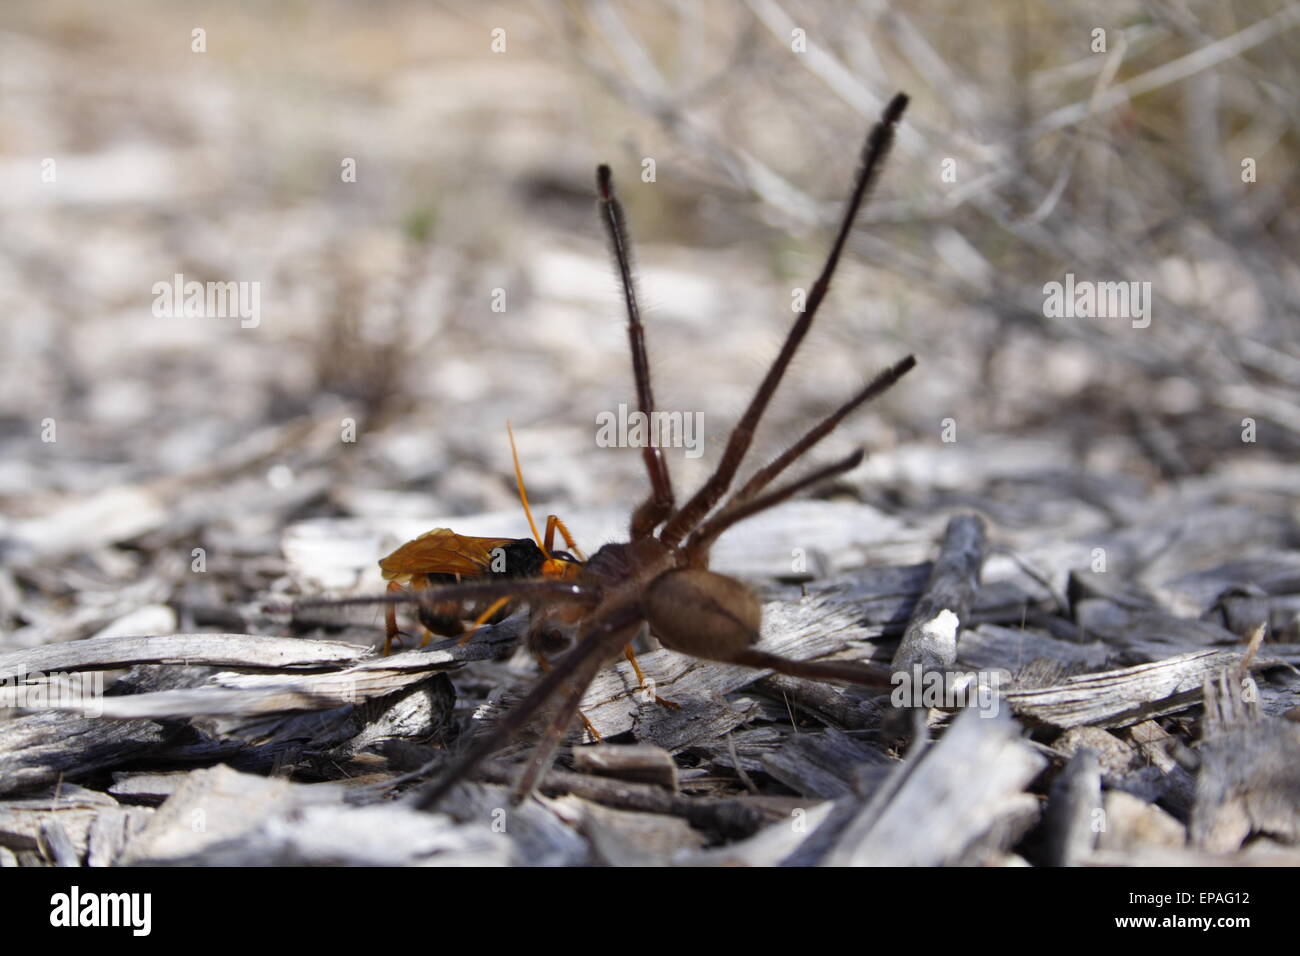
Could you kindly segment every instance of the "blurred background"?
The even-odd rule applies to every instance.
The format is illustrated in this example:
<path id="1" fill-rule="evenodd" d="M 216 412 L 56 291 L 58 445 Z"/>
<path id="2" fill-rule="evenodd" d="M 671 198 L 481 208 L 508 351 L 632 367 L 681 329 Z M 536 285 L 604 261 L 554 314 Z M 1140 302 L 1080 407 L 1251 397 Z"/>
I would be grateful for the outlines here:
<path id="1" fill-rule="evenodd" d="M 1247 488 L 1296 515 L 1294 456 L 1300 447 L 1297 121 L 1300 117 L 1300 4 L 1281 2 L 860 2 L 208 3 L 9 0 L 0 12 L 0 624 L 11 647 L 84 636 L 111 626 L 136 633 L 241 623 L 222 612 L 283 577 L 282 531 L 302 518 L 439 518 L 516 509 L 505 423 L 513 421 L 533 499 L 562 515 L 630 508 L 644 489 L 638 454 L 596 446 L 594 416 L 633 399 L 624 315 L 594 203 L 593 167 L 608 161 L 628 211 L 659 406 L 705 416 L 704 456 L 669 455 L 681 499 L 703 479 L 792 318 L 792 293 L 816 277 L 868 126 L 897 89 L 913 97 L 893 155 L 853 234 L 831 294 L 764 426 L 758 454 L 766 457 L 886 364 L 915 351 L 920 368 L 818 450 L 823 461 L 865 443 L 870 462 L 826 494 L 847 496 L 923 524 L 957 507 L 980 507 L 1005 534 L 1045 535 L 1124 523 L 1171 487 Z M 1043 286 L 1070 273 L 1082 280 L 1151 283 L 1151 322 L 1045 316 Z M 153 285 L 185 281 L 259 283 L 259 319 L 156 316 Z M 215 575 L 193 576 L 196 547 Z"/>

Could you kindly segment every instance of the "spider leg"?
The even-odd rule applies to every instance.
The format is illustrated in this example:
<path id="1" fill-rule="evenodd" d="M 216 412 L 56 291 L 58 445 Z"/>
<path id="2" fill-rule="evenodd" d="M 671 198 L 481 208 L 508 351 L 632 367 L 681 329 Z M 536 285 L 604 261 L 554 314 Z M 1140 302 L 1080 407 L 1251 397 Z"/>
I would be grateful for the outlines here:
<path id="1" fill-rule="evenodd" d="M 577 647 L 551 668 L 521 701 L 507 713 L 418 798 L 417 807 L 431 810 L 451 788 L 487 757 L 525 727 L 535 714 L 560 694 L 559 705 L 547 722 L 543 737 L 520 783 L 528 786 L 522 793 L 529 792 L 552 762 L 556 748 L 578 709 L 583 695 L 598 671 L 627 638 L 627 632 L 641 622 L 640 609 L 623 604 L 591 627 Z"/>
<path id="2" fill-rule="evenodd" d="M 599 743 L 603 741 L 603 737 L 592 723 L 580 709 L 577 714 L 583 724 L 586 731 L 590 736 L 593 742 Z M 535 657 L 539 666 L 543 672 L 549 671 L 551 666 L 543 651 L 539 650 L 535 650 Z"/>
<path id="3" fill-rule="evenodd" d="M 827 435 L 837 427 L 840 422 L 860 406 L 884 393 L 917 364 L 914 356 L 909 355 L 878 374 L 850 399 L 808 431 L 777 458 L 754 474 L 720 509 L 719 515 L 752 498 Z"/>
<path id="4" fill-rule="evenodd" d="M 753 648 L 746 648 L 727 662 L 762 669 L 770 669 L 782 674 L 811 680 L 850 684 L 882 689 L 894 687 L 892 667 L 885 665 L 853 661 L 805 661 L 789 659 Z"/>
<path id="5" fill-rule="evenodd" d="M 835 462 L 759 497 L 740 502 L 717 514 L 692 534 L 686 545 L 688 563 L 694 567 L 707 567 L 709 549 L 720 535 L 735 524 L 784 501 L 805 489 L 837 475 L 850 471 L 861 463 L 865 453 L 860 449 L 842 460 Z"/>
<path id="6" fill-rule="evenodd" d="M 601 217 L 606 229 L 621 281 L 628 318 L 628 329 L 639 410 L 649 418 L 655 410 L 644 332 L 637 301 L 631 262 L 631 253 L 621 205 L 615 196 L 609 167 L 601 164 L 596 171 Z M 675 501 L 671 480 L 661 448 L 648 443 L 641 450 L 651 487 L 650 496 L 633 511 L 630 528 L 630 537 L 635 540 L 649 536 L 659 524 L 671 514 Z"/>
<path id="7" fill-rule="evenodd" d="M 343 598 L 304 599 L 285 604 L 272 604 L 265 607 L 267 613 L 293 613 L 299 610 L 350 606 L 415 604 L 431 606 L 441 602 L 468 602 L 478 600 L 493 600 L 504 597 L 524 601 L 550 600 L 595 605 L 601 598 L 600 588 L 573 581 L 550 578 L 522 578 L 524 579 L 479 580 L 443 586 L 412 589 L 390 587 L 386 594 Z"/>
<path id="8" fill-rule="evenodd" d="M 851 195 L 841 220 L 838 233 L 819 276 L 811 290 L 804 310 L 791 328 L 781 350 L 766 374 L 745 412 L 732 431 L 718 466 L 706 482 L 667 522 L 660 533 L 661 540 L 673 547 L 700 524 L 726 493 L 750 446 L 759 423 L 786 370 L 807 333 L 829 289 L 832 278 L 857 213 L 892 144 L 894 129 L 907 104 L 907 97 L 900 93 L 894 97 L 867 137 Z"/>
<path id="9" fill-rule="evenodd" d="M 580 709 L 581 701 L 593 679 L 607 661 L 599 656 L 587 656 L 561 691 L 558 703 L 546 722 L 540 738 L 534 748 L 527 765 L 512 789 L 513 800 L 520 802 L 531 794 L 554 761 L 555 755 L 576 715 L 581 719 L 585 728 L 595 741 L 601 741 L 601 736 Z"/>

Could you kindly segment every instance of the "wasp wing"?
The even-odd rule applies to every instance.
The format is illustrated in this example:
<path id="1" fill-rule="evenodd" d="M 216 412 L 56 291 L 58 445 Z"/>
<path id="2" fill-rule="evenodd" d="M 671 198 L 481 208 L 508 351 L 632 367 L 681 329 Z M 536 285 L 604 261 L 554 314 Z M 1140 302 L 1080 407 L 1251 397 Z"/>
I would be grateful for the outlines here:
<path id="1" fill-rule="evenodd" d="M 511 545 L 515 539 L 472 537 L 460 535 L 446 528 L 438 528 L 430 531 L 404 544 L 379 562 L 385 580 L 400 581 L 416 574 L 451 574 L 469 577 L 481 576 L 489 573 L 493 560 L 493 550 Z"/>

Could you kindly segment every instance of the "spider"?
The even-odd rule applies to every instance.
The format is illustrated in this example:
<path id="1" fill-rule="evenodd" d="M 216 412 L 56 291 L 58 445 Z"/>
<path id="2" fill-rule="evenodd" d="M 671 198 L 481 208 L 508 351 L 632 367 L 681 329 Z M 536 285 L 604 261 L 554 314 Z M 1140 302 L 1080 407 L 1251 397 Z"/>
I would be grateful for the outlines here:
<path id="1" fill-rule="evenodd" d="M 644 625 L 666 648 L 698 658 L 770 670 L 791 676 L 885 688 L 891 686 L 887 667 L 856 662 L 791 660 L 757 649 L 762 609 L 756 596 L 738 580 L 709 570 L 710 548 L 724 531 L 810 487 L 855 468 L 865 456 L 862 450 L 768 491 L 770 485 L 851 413 L 888 389 L 915 366 L 915 357 L 907 356 L 881 372 L 726 498 L 765 411 L 824 299 L 859 208 L 883 164 L 908 98 L 899 92 L 867 135 L 851 192 L 835 238 L 807 302 L 730 436 L 713 474 L 679 507 L 661 448 L 646 443 L 641 451 L 651 491 L 631 513 L 628 542 L 606 544 L 564 576 L 501 577 L 330 603 L 419 603 L 424 609 L 454 601 L 464 606 L 505 600 L 529 604 L 533 614 L 572 625 L 577 632 L 573 648 L 549 668 L 522 700 L 418 795 L 418 805 L 430 810 L 449 790 L 544 711 L 540 740 L 513 790 L 517 801 L 532 792 L 551 763 L 594 676 L 626 647 Z M 596 176 L 599 209 L 620 278 L 626 312 L 638 409 L 648 417 L 655 405 L 623 211 L 614 191 L 610 167 L 600 164 Z"/>

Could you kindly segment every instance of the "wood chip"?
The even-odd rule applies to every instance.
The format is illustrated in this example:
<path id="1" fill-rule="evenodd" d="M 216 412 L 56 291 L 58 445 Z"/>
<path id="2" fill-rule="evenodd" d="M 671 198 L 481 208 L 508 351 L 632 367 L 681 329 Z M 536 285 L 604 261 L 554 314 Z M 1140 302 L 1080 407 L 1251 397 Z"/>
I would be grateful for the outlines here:
<path id="1" fill-rule="evenodd" d="M 1008 849 L 1038 819 L 1038 800 L 1023 791 L 1047 761 L 1020 739 L 1020 727 L 1004 713 L 994 718 L 982 717 L 975 709 L 961 712 L 939 741 L 895 771 L 895 776 L 855 814 L 824 861 L 828 865 L 918 866 L 976 864 Z"/>
<path id="2" fill-rule="evenodd" d="M 677 767 L 669 752 L 653 745 L 639 744 L 635 745 L 606 745 L 576 748 L 573 763 L 576 771 L 661 786 L 672 793 L 678 792 Z"/>
<path id="3" fill-rule="evenodd" d="M 205 633 L 136 637 L 113 637 L 43 646 L 0 656 L 0 682 L 27 680 L 31 675 L 68 671 L 113 669 L 138 664 L 188 664 L 275 670 L 298 668 L 307 669 L 357 660 L 369 654 L 367 649 L 341 643 L 241 634 L 210 634 Z"/>
<path id="4" fill-rule="evenodd" d="M 1016 714 L 1033 722 L 1066 729 L 1087 724 L 1104 728 L 1127 726 L 1150 718 L 1183 710 L 1199 702 L 1201 685 L 1206 675 L 1240 661 L 1240 655 L 1230 651 L 1202 650 L 1132 667 L 1072 677 L 1052 687 L 1009 691 L 1004 697 Z"/>
<path id="5" fill-rule="evenodd" d="M 1269 834 L 1290 843 L 1300 842 L 1300 727 L 1291 722 L 1260 716 L 1253 685 L 1243 683 L 1238 671 L 1225 669 L 1204 678 L 1204 695 L 1206 711 L 1203 740 L 1200 746 L 1201 764 L 1196 780 L 1196 800 L 1190 827 L 1191 840 L 1201 849 L 1223 853 L 1236 851 L 1252 833 Z"/>
<path id="6" fill-rule="evenodd" d="M 1062 771 L 1052 785 L 1044 820 L 1047 846 L 1047 864 L 1054 866 L 1075 866 L 1090 855 L 1096 845 L 1098 834 L 1104 825 L 1100 767 L 1096 753 L 1086 747 L 1079 750 Z"/>
<path id="7" fill-rule="evenodd" d="M 1110 790 L 1104 795 L 1105 825 L 1098 837 L 1097 849 L 1101 851 L 1128 852 L 1150 848 L 1182 848 L 1186 841 L 1186 829 L 1177 819 L 1156 805 L 1122 791 Z"/>

